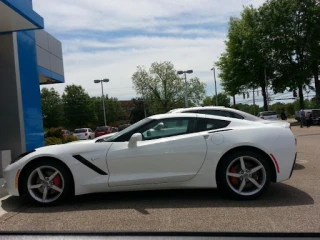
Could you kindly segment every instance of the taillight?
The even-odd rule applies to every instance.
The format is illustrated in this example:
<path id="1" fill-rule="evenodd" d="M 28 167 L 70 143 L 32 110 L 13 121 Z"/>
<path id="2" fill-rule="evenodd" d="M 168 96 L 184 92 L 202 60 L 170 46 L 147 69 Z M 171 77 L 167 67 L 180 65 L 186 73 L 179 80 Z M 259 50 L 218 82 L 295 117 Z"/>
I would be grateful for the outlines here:
<path id="1" fill-rule="evenodd" d="M 85 135 L 86 136 L 89 134 L 86 132 Z"/>
<path id="2" fill-rule="evenodd" d="M 264 119 L 264 117 L 262 116 L 259 118 Z"/>

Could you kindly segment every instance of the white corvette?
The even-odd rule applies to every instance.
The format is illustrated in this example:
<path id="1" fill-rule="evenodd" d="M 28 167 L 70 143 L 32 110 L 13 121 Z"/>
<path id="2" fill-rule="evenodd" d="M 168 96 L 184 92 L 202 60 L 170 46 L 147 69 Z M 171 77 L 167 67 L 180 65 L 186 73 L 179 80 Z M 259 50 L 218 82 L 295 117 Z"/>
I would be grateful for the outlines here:
<path id="1" fill-rule="evenodd" d="M 287 124 L 281 125 L 275 125 L 210 115 L 190 113 L 170 113 L 146 118 L 113 135 L 83 142 L 43 147 L 23 154 L 13 161 L 4 171 L 5 182 L 4 187 L 12 196 L 25 195 L 34 202 L 49 205 L 59 202 L 69 196 L 98 192 L 127 191 L 161 189 L 200 188 L 218 188 L 231 197 L 241 199 L 252 199 L 258 196 L 268 188 L 270 182 L 278 182 L 290 179 L 296 156 L 296 139 Z"/>

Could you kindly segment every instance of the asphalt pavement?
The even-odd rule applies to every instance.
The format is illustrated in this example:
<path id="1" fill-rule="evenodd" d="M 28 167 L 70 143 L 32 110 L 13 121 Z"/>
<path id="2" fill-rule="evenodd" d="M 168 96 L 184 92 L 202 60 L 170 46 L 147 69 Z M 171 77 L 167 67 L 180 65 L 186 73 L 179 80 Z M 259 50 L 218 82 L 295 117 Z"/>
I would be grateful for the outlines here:
<path id="1" fill-rule="evenodd" d="M 235 201 L 221 196 L 218 190 L 187 190 L 134 192 L 94 194 L 77 197 L 61 206 L 53 207 L 36 207 L 27 205 L 24 200 L 16 197 L 8 196 L 1 199 L 0 224 L 0 230 L 5 231 L 216 231 L 223 232 L 227 231 L 238 232 L 320 232 L 320 161 L 319 157 L 320 151 L 320 127 L 302 128 L 296 126 L 291 128 L 296 136 L 298 143 L 298 153 L 297 162 L 291 179 L 282 183 L 272 184 L 266 194 L 257 200 L 249 201 Z"/>

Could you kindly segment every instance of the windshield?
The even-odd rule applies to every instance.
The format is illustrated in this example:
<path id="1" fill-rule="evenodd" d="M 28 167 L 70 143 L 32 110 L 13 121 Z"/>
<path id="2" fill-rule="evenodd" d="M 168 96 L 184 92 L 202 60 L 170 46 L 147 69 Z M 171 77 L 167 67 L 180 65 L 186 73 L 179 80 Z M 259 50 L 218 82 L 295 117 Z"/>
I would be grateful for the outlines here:
<path id="1" fill-rule="evenodd" d="M 134 124 L 115 134 L 110 137 L 102 138 L 96 141 L 97 142 L 103 142 L 101 141 L 108 142 L 112 142 L 119 137 L 123 135 L 128 133 L 133 130 L 140 127 L 148 122 L 152 121 L 154 119 L 149 118 L 145 118 Z"/>
<path id="2" fill-rule="evenodd" d="M 75 128 L 74 133 L 83 133 L 87 132 L 87 129 L 76 129 Z"/>

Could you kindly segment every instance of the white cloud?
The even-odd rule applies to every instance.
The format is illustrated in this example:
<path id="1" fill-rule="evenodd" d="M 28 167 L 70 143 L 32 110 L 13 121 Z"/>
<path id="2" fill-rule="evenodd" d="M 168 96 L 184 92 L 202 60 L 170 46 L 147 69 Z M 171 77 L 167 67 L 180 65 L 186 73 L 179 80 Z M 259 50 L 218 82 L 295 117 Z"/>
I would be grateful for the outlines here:
<path id="1" fill-rule="evenodd" d="M 223 51 L 226 32 L 222 32 L 218 27 L 225 26 L 230 16 L 238 16 L 243 6 L 251 4 L 258 7 L 264 0 L 200 0 L 196 1 L 186 0 L 95 0 L 79 0 L 75 1 L 69 0 L 33 0 L 35 10 L 44 17 L 46 29 L 62 41 L 64 53 L 64 60 L 66 84 L 57 85 L 52 85 L 61 93 L 67 83 L 81 85 L 92 95 L 100 95 L 100 86 L 94 84 L 92 79 L 101 78 L 109 78 L 110 82 L 105 85 L 106 92 L 110 95 L 122 99 L 130 99 L 136 95 L 132 88 L 131 77 L 137 66 L 142 65 L 149 67 L 153 61 L 171 61 L 177 69 L 193 69 L 195 73 L 191 76 L 198 76 L 203 82 L 208 83 L 208 94 L 213 95 L 213 76 L 210 70 L 213 63 Z M 120 34 L 130 30 L 129 34 Z"/>

